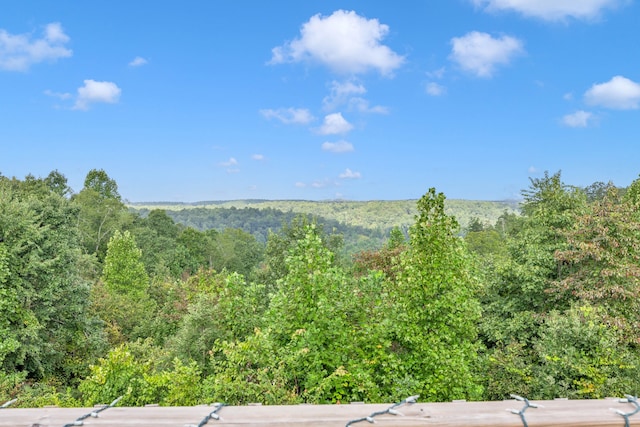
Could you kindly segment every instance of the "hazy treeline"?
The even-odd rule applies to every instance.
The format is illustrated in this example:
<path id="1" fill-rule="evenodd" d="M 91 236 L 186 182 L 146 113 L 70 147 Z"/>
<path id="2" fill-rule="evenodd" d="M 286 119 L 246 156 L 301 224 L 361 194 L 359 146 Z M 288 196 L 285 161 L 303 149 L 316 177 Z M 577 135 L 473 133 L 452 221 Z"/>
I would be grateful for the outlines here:
<path id="1" fill-rule="evenodd" d="M 396 401 L 414 393 L 429 401 L 503 399 L 513 392 L 537 400 L 557 397 L 592 398 L 638 393 L 640 375 L 640 180 L 623 190 L 602 182 L 583 189 L 564 184 L 559 173 L 532 180 L 524 193 L 520 216 L 507 211 L 492 224 L 473 218 L 462 234 L 457 220 L 445 211 L 445 196 L 430 188 L 416 204 L 415 220 L 407 232 L 394 227 L 377 248 L 348 255 L 338 226 L 330 228 L 307 216 L 293 216 L 262 240 L 239 228 L 201 230 L 177 223 L 163 209 L 133 214 L 122 201 L 116 183 L 103 170 L 91 170 L 77 194 L 68 187 L 65 177 L 56 170 L 43 179 L 29 176 L 22 180 L 0 176 L 0 402 L 18 397 L 17 406 L 91 405 L 124 396 L 122 405 L 188 405 L 221 401 L 233 404 L 260 402 L 268 404 Z M 274 227 L 275 212 L 265 212 L 264 223 Z"/>
<path id="2" fill-rule="evenodd" d="M 240 229 L 254 236 L 259 243 L 266 244 L 269 234 L 279 232 L 284 224 L 289 224 L 302 215 L 306 216 L 308 220 L 313 220 L 323 227 L 324 229 L 343 236 L 344 245 L 343 249 L 346 253 L 350 254 L 364 250 L 378 248 L 383 244 L 390 230 L 377 227 L 366 228 L 361 226 L 347 224 L 342 222 L 317 215 L 298 213 L 291 211 L 283 211 L 273 208 L 260 208 L 246 207 L 239 209 L 234 207 L 226 208 L 210 208 L 196 207 L 196 208 L 177 210 L 165 210 L 166 214 L 177 223 L 202 231 L 209 230 L 217 230 L 221 231 L 228 228 Z M 136 209 L 131 210 L 144 218 L 151 212 L 148 208 Z"/>

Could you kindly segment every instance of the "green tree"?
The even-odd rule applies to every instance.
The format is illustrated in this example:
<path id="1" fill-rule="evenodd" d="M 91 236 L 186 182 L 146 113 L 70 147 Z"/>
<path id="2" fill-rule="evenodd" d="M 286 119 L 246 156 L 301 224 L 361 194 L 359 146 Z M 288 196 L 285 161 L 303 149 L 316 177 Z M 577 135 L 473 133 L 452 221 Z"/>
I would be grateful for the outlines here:
<path id="1" fill-rule="evenodd" d="M 209 377 L 205 386 L 216 398 L 235 403 L 255 401 L 274 404 L 302 402 L 321 403 L 356 400 L 379 401 L 383 395 L 388 398 L 391 381 L 387 373 L 392 363 L 389 354 L 391 343 L 385 336 L 389 323 L 382 318 L 386 308 L 382 274 L 378 274 L 357 280 L 336 264 L 334 254 L 326 247 L 320 230 L 313 224 L 307 224 L 301 229 L 304 233 L 289 250 L 285 260 L 287 273 L 278 283 L 277 291 L 272 298 L 261 328 L 241 339 L 215 342 L 214 353 L 219 356 L 213 361 L 214 376 Z"/>
<path id="2" fill-rule="evenodd" d="M 187 290 L 187 298 L 189 302 L 186 313 L 180 321 L 175 335 L 170 338 L 167 346 L 174 356 L 186 362 L 192 360 L 196 361 L 203 372 L 209 372 L 211 351 L 216 340 L 240 340 L 253 333 L 255 328 L 260 326 L 260 322 L 268 303 L 266 294 L 263 286 L 247 283 L 242 275 L 235 273 L 216 273 L 215 271 L 202 269 L 195 275 L 190 277 L 185 285 L 191 288 Z"/>
<path id="3" fill-rule="evenodd" d="M 144 294 L 148 288 L 149 280 L 145 270 L 144 265 L 141 260 L 142 252 L 137 246 L 135 241 L 130 232 L 126 231 L 123 233 L 116 231 L 109 242 L 103 270 L 102 279 L 110 292 L 128 295 L 134 297 L 138 297 Z"/>
<path id="4" fill-rule="evenodd" d="M 102 170 L 93 169 L 86 175 L 84 188 L 71 198 L 80 209 L 77 221 L 82 244 L 87 254 L 94 254 L 101 263 L 105 259 L 108 241 L 116 230 L 122 230 L 127 228 L 133 220 L 133 216 L 129 213 L 118 192 L 116 182 L 112 179 Z"/>
<path id="5" fill-rule="evenodd" d="M 606 309 L 588 304 L 583 304 L 563 311 L 552 311 L 545 320 L 540 339 L 535 345 L 538 361 L 534 368 L 534 391 L 536 399 L 552 399 L 556 397 L 603 399 L 608 396 L 620 396 L 624 394 L 637 391 L 639 387 L 640 360 L 636 349 L 625 345 L 626 338 L 622 329 L 605 321 L 608 316 Z"/>
<path id="6" fill-rule="evenodd" d="M 391 295 L 393 303 L 394 334 L 402 364 L 399 374 L 412 380 L 416 393 L 428 400 L 477 399 L 481 396 L 482 388 L 476 372 L 479 347 L 477 339 L 477 324 L 480 318 L 480 307 L 477 295 L 479 284 L 473 270 L 471 260 L 461 239 L 457 237 L 458 225 L 455 219 L 445 213 L 444 206 L 445 196 L 432 188 L 417 203 L 418 213 L 415 224 L 411 227 L 409 248 L 401 256 L 400 267 L 396 280 L 396 287 Z"/>
<path id="7" fill-rule="evenodd" d="M 72 381 L 83 375 L 89 363 L 103 344 L 97 323 L 88 312 L 89 284 L 80 276 L 85 262 L 80 249 L 76 227 L 78 209 L 56 191 L 52 191 L 46 182 L 32 177 L 24 181 L 0 178 L 0 331 L 2 335 L 0 342 L 0 370 L 6 373 L 23 373 L 32 379 L 56 378 L 63 382 Z"/>
<path id="8" fill-rule="evenodd" d="M 109 177 L 103 169 L 91 169 L 85 177 L 84 185 L 84 189 L 91 190 L 97 193 L 102 199 L 114 199 L 120 201 L 121 197 L 118 191 L 118 187 L 116 181 Z"/>
<path id="9" fill-rule="evenodd" d="M 150 299 L 148 293 L 149 279 L 141 260 L 142 255 L 136 244 L 134 239 L 128 231 L 121 233 L 117 230 L 109 241 L 101 281 L 94 285 L 92 296 L 93 307 L 96 313 L 105 321 L 110 342 L 115 344 L 141 337 L 148 333 L 146 329 L 153 318 L 155 307 L 154 301 Z"/>
<path id="10" fill-rule="evenodd" d="M 591 204 L 588 210 L 577 214 L 574 226 L 564 232 L 568 242 L 568 248 L 554 253 L 560 269 L 560 276 L 550 285 L 549 293 L 560 303 L 568 304 L 572 302 L 584 301 L 604 309 L 607 314 L 603 321 L 615 325 L 625 331 L 629 342 L 637 342 L 640 336 L 636 330 L 640 322 L 640 222 L 634 207 L 628 200 L 621 203 L 616 187 L 610 187 L 603 198 Z"/>
<path id="11" fill-rule="evenodd" d="M 286 261 L 290 250 L 296 247 L 299 241 L 303 239 L 308 231 L 308 226 L 312 225 L 319 235 L 324 246 L 333 253 L 337 253 L 342 247 L 343 243 L 342 236 L 337 234 L 327 234 L 322 225 L 318 224 L 317 220 L 311 218 L 305 215 L 297 215 L 288 223 L 283 224 L 279 233 L 270 233 L 267 242 L 264 259 L 264 268 L 259 275 L 259 279 L 266 284 L 268 289 L 272 292 L 277 286 L 277 281 L 284 278 L 288 273 L 288 264 Z"/>
<path id="12" fill-rule="evenodd" d="M 219 260 L 220 264 L 213 267 L 218 270 L 226 269 L 227 271 L 240 273 L 246 277 L 249 277 L 255 268 L 259 265 L 263 258 L 264 248 L 252 235 L 239 229 L 228 228 L 216 235 L 216 242 L 221 259 Z"/>
<path id="13" fill-rule="evenodd" d="M 483 305 L 484 311 L 481 324 L 481 334 L 487 348 L 486 361 L 487 399 L 498 399 L 507 397 L 508 393 L 520 390 L 528 391 L 528 396 L 539 396 L 541 384 L 536 382 L 534 367 L 541 362 L 535 347 L 541 338 L 545 318 L 549 312 L 556 311 L 562 312 L 570 308 L 570 300 L 554 298 L 550 293 L 554 283 L 562 278 L 566 273 L 564 264 L 555 257 L 570 247 L 566 233 L 574 227 L 577 217 L 587 209 L 587 201 L 584 192 L 577 188 L 564 184 L 559 173 L 551 175 L 545 173 L 544 177 L 532 180 L 529 188 L 523 191 L 522 216 L 506 223 L 506 256 L 500 259 L 485 276 L 487 281 L 483 294 Z M 511 391 L 502 388 L 489 377 L 496 372 L 509 372 L 518 373 L 505 380 L 511 387 Z"/>

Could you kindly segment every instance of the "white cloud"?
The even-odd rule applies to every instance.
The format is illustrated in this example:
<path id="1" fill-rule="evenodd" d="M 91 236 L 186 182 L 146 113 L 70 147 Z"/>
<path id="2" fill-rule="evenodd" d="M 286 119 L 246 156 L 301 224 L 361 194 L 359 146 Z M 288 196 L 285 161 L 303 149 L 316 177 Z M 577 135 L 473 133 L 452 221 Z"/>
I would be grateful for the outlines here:
<path id="1" fill-rule="evenodd" d="M 72 51 L 64 46 L 70 39 L 64 32 L 60 23 L 57 22 L 46 25 L 41 38 L 34 39 L 28 34 L 13 35 L 9 33 L 4 29 L 0 29 L 0 69 L 11 71 L 27 71 L 31 65 L 46 61 L 54 61 L 58 59 L 72 56 Z"/>
<path id="2" fill-rule="evenodd" d="M 339 175 L 339 178 L 344 179 L 357 179 L 361 178 L 361 176 L 360 172 L 355 172 L 348 168 L 345 171 Z"/>
<path id="3" fill-rule="evenodd" d="M 328 186 L 329 184 L 330 183 L 326 180 L 320 181 L 322 180 L 317 180 L 310 184 L 314 188 L 324 188 Z"/>
<path id="4" fill-rule="evenodd" d="M 536 174 L 538 173 L 538 169 L 536 167 L 532 166 L 531 165 L 528 169 L 528 173 L 531 174 Z"/>
<path id="5" fill-rule="evenodd" d="M 593 113 L 581 110 L 580 110 L 570 114 L 563 116 L 562 121 L 563 124 L 569 127 L 587 127 L 594 119 Z"/>
<path id="6" fill-rule="evenodd" d="M 298 188 L 302 188 L 306 187 L 306 184 L 302 182 L 297 182 L 293 185 Z"/>
<path id="7" fill-rule="evenodd" d="M 378 105 L 374 106 L 370 106 L 369 101 L 363 98 L 358 97 L 354 97 L 349 100 L 348 105 L 348 111 L 355 111 L 363 113 L 389 114 L 388 108 L 383 106 Z"/>
<path id="8" fill-rule="evenodd" d="M 498 65 L 505 65 L 509 63 L 513 57 L 524 52 L 523 44 L 519 39 L 504 35 L 497 39 L 486 33 L 472 31 L 461 37 L 455 37 L 451 39 L 452 51 L 449 58 L 464 69 L 475 74 L 480 77 L 490 78 Z"/>
<path id="9" fill-rule="evenodd" d="M 445 67 L 442 67 L 438 69 L 433 71 L 427 72 L 426 71 L 426 75 L 430 78 L 436 79 L 440 79 L 443 78 L 446 70 Z"/>
<path id="10" fill-rule="evenodd" d="M 366 88 L 361 84 L 353 80 L 344 82 L 332 81 L 330 94 L 323 99 L 323 109 L 326 111 L 332 111 L 344 105 L 347 106 L 348 111 L 355 111 L 365 113 L 369 113 L 388 114 L 388 108 L 381 106 L 371 106 L 368 100 L 356 95 L 362 95 L 367 92 Z"/>
<path id="11" fill-rule="evenodd" d="M 341 113 L 333 113 L 325 116 L 323 124 L 319 129 L 318 132 L 323 135 L 338 134 L 343 134 L 348 132 L 353 129 L 353 125 L 348 122 L 342 115 Z"/>
<path id="12" fill-rule="evenodd" d="M 337 142 L 324 142 L 322 145 L 322 150 L 331 152 L 336 153 L 341 153 L 350 152 L 354 151 L 354 146 L 350 143 L 346 141 L 342 140 Z"/>
<path id="13" fill-rule="evenodd" d="M 431 82 L 426 85 L 426 93 L 432 96 L 440 96 L 445 94 L 446 92 L 446 87 L 444 87 L 444 86 L 434 82 Z"/>
<path id="14" fill-rule="evenodd" d="M 138 67 L 147 64 L 148 62 L 145 58 L 138 56 L 134 58 L 128 65 L 132 67 Z"/>
<path id="15" fill-rule="evenodd" d="M 330 95 L 325 97 L 322 102 L 324 110 L 333 110 L 349 102 L 349 99 L 354 95 L 361 95 L 366 93 L 366 89 L 362 84 L 356 83 L 353 81 L 339 82 L 334 80 L 331 83 Z"/>
<path id="16" fill-rule="evenodd" d="M 315 15 L 302 25 L 300 32 L 300 37 L 272 49 L 272 55 L 271 64 L 290 62 L 313 62 L 325 65 L 335 72 L 343 74 L 357 74 L 366 72 L 372 69 L 377 71 L 386 76 L 390 75 L 404 63 L 404 57 L 397 54 L 381 42 L 389 32 L 389 26 L 380 23 L 377 19 L 367 19 L 351 11 L 338 10 L 329 16 Z"/>
<path id="17" fill-rule="evenodd" d="M 115 83 L 106 81 L 97 81 L 89 79 L 84 81 L 84 86 L 77 89 L 78 95 L 73 109 L 80 110 L 88 110 L 90 105 L 94 103 L 117 103 L 121 94 L 121 90 Z"/>
<path id="18" fill-rule="evenodd" d="M 43 93 L 48 96 L 57 98 L 61 100 L 65 100 L 70 99 L 74 96 L 70 93 L 62 93 L 56 92 L 49 90 L 45 90 Z"/>
<path id="19" fill-rule="evenodd" d="M 594 84 L 584 95 L 585 102 L 590 105 L 598 105 L 606 108 L 615 109 L 637 109 L 640 102 L 640 84 L 633 81 L 622 76 L 615 76 L 610 81 L 599 84 Z"/>
<path id="20" fill-rule="evenodd" d="M 569 92 L 563 95 L 563 99 L 567 101 L 572 101 L 573 99 L 573 93 Z"/>
<path id="21" fill-rule="evenodd" d="M 252 159 L 257 161 L 261 161 L 265 159 L 265 156 L 261 154 L 253 154 L 252 157 Z"/>
<path id="22" fill-rule="evenodd" d="M 296 108 L 282 108 L 278 109 L 263 109 L 259 111 L 266 119 L 276 119 L 285 124 L 301 124 L 303 125 L 308 124 L 315 119 L 308 109 Z"/>
<path id="23" fill-rule="evenodd" d="M 563 20 L 568 18 L 583 19 L 587 20 L 597 18 L 605 8 L 613 8 L 625 2 L 624 0 L 471 0 L 475 5 L 483 8 L 488 11 L 500 11 L 505 10 L 518 12 L 525 16 L 538 18 L 553 21 Z"/>
<path id="24" fill-rule="evenodd" d="M 225 167 L 229 167 L 238 165 L 238 161 L 233 157 L 232 156 L 229 160 L 222 162 L 219 163 L 219 165 Z"/>

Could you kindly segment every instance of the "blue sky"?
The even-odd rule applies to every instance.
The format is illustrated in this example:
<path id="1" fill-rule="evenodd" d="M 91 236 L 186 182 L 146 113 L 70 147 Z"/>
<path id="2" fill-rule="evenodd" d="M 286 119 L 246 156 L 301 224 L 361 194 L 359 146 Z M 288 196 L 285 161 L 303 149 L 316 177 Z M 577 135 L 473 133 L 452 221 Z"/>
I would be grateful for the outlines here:
<path id="1" fill-rule="evenodd" d="M 121 195 L 129 201 L 192 201 L 245 199 L 370 200 L 417 199 L 432 186 L 452 199 L 498 200 L 516 198 L 532 178 L 561 170 L 565 183 L 584 186 L 599 180 L 626 187 L 640 174 L 640 2 L 636 0 L 418 0 L 409 2 L 256 0 L 180 1 L 96 1 L 81 4 L 73 1 L 36 1 L 4 2 L 0 16 L 0 173 L 6 176 L 45 175 L 56 168 L 67 177 L 72 188 L 78 192 L 89 169 L 103 169 L 118 182 Z"/>

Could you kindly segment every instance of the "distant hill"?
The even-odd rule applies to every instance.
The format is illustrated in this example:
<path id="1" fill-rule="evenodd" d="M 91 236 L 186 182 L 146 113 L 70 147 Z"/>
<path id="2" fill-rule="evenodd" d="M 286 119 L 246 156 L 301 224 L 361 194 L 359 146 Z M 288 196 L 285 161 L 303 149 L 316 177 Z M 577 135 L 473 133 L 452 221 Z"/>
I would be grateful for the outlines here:
<path id="1" fill-rule="evenodd" d="M 328 231 L 334 230 L 345 235 L 345 242 L 349 252 L 361 249 L 378 247 L 388 235 L 389 230 L 397 226 L 406 231 L 414 222 L 417 200 L 377 201 L 358 201 L 250 200 L 235 200 L 233 201 L 209 201 L 190 203 L 155 202 L 147 203 L 130 203 L 128 207 L 144 216 L 152 209 L 162 209 L 177 222 L 199 229 L 209 229 L 240 228 L 255 235 L 261 241 L 265 241 L 269 231 L 278 232 L 283 222 L 288 222 L 298 214 L 314 215 Z M 445 201 L 445 208 L 448 214 L 455 216 L 463 229 L 474 216 L 484 223 L 494 224 L 504 212 L 519 213 L 518 201 L 479 201 L 450 199 Z"/>

